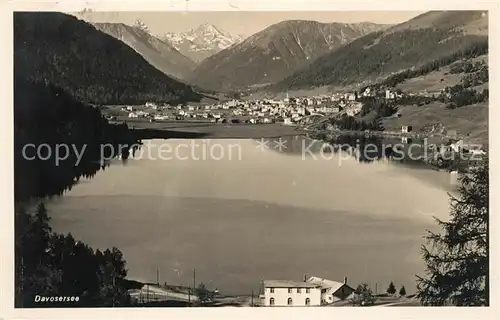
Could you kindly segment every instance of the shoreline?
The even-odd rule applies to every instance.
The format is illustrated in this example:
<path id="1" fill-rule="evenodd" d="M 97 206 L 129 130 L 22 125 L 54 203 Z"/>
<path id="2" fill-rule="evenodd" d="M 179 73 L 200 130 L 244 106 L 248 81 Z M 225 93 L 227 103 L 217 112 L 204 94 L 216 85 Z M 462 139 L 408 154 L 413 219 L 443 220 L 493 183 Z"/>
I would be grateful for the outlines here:
<path id="1" fill-rule="evenodd" d="M 265 124 L 229 124 L 182 122 L 156 122 L 152 123 L 141 121 L 134 121 L 125 123 L 130 126 L 133 122 L 134 127 L 130 129 L 137 139 L 142 140 L 167 139 L 232 139 L 236 140 L 255 139 L 272 139 L 293 137 L 300 136 L 308 139 L 329 142 L 327 141 L 341 136 L 364 137 L 374 137 L 383 140 L 396 140 L 390 145 L 395 145 L 399 143 L 406 145 L 411 144 L 413 139 L 417 141 L 422 141 L 431 145 L 443 145 L 453 137 L 442 135 L 428 135 L 420 133 L 412 132 L 404 134 L 392 131 L 358 131 L 336 130 L 306 130 L 300 127 L 291 125 L 285 125 L 281 123 Z M 429 169 L 434 170 L 439 170 L 445 168 L 439 166 L 436 161 L 427 159 L 421 159 L 420 162 Z M 323 134 L 323 138 L 315 138 L 314 135 Z"/>
<path id="2" fill-rule="evenodd" d="M 189 123 L 156 123 L 134 122 L 133 124 L 129 122 L 124 122 L 128 125 L 133 127 L 129 129 L 134 133 L 138 134 L 138 138 L 151 139 L 167 139 L 172 138 L 187 139 L 191 138 L 208 139 L 248 139 L 277 138 L 287 136 L 297 136 L 302 134 L 297 130 L 295 126 L 284 125 L 279 123 L 269 124 L 237 124 Z"/>
<path id="3" fill-rule="evenodd" d="M 435 141 L 462 140 L 466 143 L 479 143 L 483 141 L 458 135 L 428 134 L 419 132 L 412 132 L 404 133 L 396 131 L 362 131 L 340 130 L 309 130 L 296 125 L 286 125 L 282 123 L 260 124 L 249 124 L 245 123 L 227 124 L 215 123 L 204 121 L 174 121 L 150 122 L 138 120 L 134 121 L 128 120 L 122 121 L 127 124 L 132 131 L 150 130 L 162 136 L 161 132 L 175 132 L 175 137 L 182 138 L 183 134 L 188 135 L 198 134 L 204 138 L 239 139 L 270 138 L 299 135 L 321 134 L 337 136 L 347 135 L 352 136 L 373 136 L 383 138 L 396 138 L 400 139 L 404 138 L 422 140 L 426 139 Z"/>

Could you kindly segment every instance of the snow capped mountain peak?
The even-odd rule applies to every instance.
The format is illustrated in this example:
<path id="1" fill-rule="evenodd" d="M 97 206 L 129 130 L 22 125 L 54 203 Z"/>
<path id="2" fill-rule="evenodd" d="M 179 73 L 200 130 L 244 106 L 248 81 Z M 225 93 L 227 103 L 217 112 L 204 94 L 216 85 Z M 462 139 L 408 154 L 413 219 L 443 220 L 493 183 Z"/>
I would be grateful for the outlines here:
<path id="1" fill-rule="evenodd" d="M 189 32 L 200 34 L 205 33 L 213 34 L 215 35 L 219 34 L 223 35 L 224 33 L 220 31 L 217 27 L 212 24 L 208 23 L 204 23 Z"/>
<path id="2" fill-rule="evenodd" d="M 212 24 L 204 23 L 196 28 L 184 33 L 185 38 L 189 39 L 199 45 L 204 46 L 212 44 L 222 50 L 238 42 L 237 38 L 232 36 L 228 33 L 221 30 Z"/>
<path id="3" fill-rule="evenodd" d="M 196 61 L 200 61 L 243 40 L 243 37 L 239 36 L 234 36 L 218 28 L 212 24 L 206 22 L 191 30 L 181 33 L 166 33 L 162 38 L 170 42 L 174 47 L 185 55 Z"/>
<path id="4" fill-rule="evenodd" d="M 135 21 L 134 27 L 143 31 L 149 34 L 150 32 L 149 27 L 141 20 L 139 19 Z"/>

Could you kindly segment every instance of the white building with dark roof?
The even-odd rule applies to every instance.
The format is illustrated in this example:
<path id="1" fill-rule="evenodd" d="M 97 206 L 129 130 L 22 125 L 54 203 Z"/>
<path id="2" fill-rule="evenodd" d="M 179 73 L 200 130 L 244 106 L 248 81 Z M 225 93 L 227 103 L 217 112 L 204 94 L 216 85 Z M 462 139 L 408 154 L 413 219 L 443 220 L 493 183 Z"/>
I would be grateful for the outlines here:
<path id="1" fill-rule="evenodd" d="M 265 280 L 263 283 L 263 292 L 260 296 L 262 306 L 321 306 L 321 289 L 319 285 L 302 281 L 280 280 Z"/>

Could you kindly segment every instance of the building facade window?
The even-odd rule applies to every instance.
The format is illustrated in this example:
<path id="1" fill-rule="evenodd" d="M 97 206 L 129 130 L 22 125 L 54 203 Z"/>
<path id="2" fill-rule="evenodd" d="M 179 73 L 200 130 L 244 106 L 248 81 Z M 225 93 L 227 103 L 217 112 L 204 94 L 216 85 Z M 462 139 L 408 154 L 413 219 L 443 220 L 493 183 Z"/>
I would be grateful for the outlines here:
<path id="1" fill-rule="evenodd" d="M 274 293 L 274 288 L 270 288 L 270 293 Z"/>
<path id="2" fill-rule="evenodd" d="M 301 289 L 299 288 L 297 288 L 297 293 L 301 293 Z"/>
<path id="3" fill-rule="evenodd" d="M 275 302 L 274 298 L 270 298 L 270 302 L 269 300 L 271 306 L 275 304 Z"/>
<path id="4" fill-rule="evenodd" d="M 292 302 L 292 298 L 288 298 L 287 304 L 290 305 L 292 305 L 293 301 Z"/>
<path id="5" fill-rule="evenodd" d="M 308 307 L 310 304 L 310 299 L 308 298 L 305 299 L 305 303 Z"/>
<path id="6" fill-rule="evenodd" d="M 292 289 L 290 287 L 288 290 L 289 295 L 290 294 L 292 293 Z"/>
<path id="7" fill-rule="evenodd" d="M 306 293 L 310 293 L 310 288 L 306 288 Z"/>

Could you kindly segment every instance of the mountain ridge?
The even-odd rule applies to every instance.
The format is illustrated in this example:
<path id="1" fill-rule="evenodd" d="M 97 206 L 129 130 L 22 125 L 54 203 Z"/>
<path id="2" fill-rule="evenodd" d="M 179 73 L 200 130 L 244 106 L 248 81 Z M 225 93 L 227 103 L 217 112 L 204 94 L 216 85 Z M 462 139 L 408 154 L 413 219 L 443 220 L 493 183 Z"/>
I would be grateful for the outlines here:
<path id="1" fill-rule="evenodd" d="M 323 54 L 338 48 L 365 34 L 388 27 L 389 26 L 370 23 L 355 24 L 335 23 L 321 23 L 316 21 L 302 20 L 286 20 L 272 25 L 236 44 L 202 61 L 192 74 L 190 81 L 202 87 L 213 89 L 232 90 L 232 89 L 275 82 L 283 79 L 298 69 L 307 65 Z"/>
<path id="2" fill-rule="evenodd" d="M 180 52 L 194 61 L 198 63 L 211 56 L 239 42 L 244 38 L 241 36 L 235 36 L 209 23 L 203 23 L 197 27 L 186 32 L 176 33 L 170 32 L 158 36 L 159 38 L 169 42 L 173 46 Z"/>
<path id="3" fill-rule="evenodd" d="M 108 34 L 125 43 L 146 59 L 150 64 L 166 74 L 177 79 L 182 80 L 186 79 L 189 74 L 195 69 L 196 65 L 192 60 L 185 56 L 169 43 L 157 38 L 145 29 L 128 25 L 121 23 L 91 23 L 99 30 Z"/>
<path id="4" fill-rule="evenodd" d="M 100 31 L 90 24 L 71 15 L 54 12 L 14 12 L 14 77 L 49 83 L 61 88 L 76 98 L 86 102 L 98 104 L 135 104 L 149 102 L 199 101 L 200 97 L 191 87 L 169 77 L 151 65 L 141 56 L 126 44 L 107 34 Z"/>
<path id="5" fill-rule="evenodd" d="M 481 43 L 487 41 L 487 15 L 480 11 L 431 11 L 423 14 L 393 27 L 363 36 L 342 47 L 319 58 L 307 67 L 297 71 L 293 74 L 274 86 L 272 90 L 282 90 L 331 86 L 340 86 L 356 82 L 370 82 L 408 68 L 417 67 L 423 64 L 466 48 L 477 42 Z"/>

